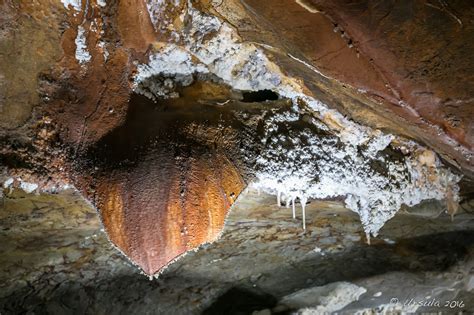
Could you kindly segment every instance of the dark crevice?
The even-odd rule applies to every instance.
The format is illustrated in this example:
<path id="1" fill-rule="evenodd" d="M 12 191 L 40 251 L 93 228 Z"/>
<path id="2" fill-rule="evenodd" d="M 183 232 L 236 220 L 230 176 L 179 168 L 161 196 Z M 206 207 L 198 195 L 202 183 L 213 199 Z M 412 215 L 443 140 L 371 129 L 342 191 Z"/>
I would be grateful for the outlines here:
<path id="1" fill-rule="evenodd" d="M 279 99 L 279 95 L 276 93 L 270 90 L 260 90 L 258 91 L 243 92 L 242 94 L 243 98 L 242 97 L 242 102 L 251 103 L 257 102 L 274 101 Z"/>
<path id="2" fill-rule="evenodd" d="M 234 287 L 236 288 L 232 288 L 220 297 L 207 309 L 202 313 L 208 315 L 219 314 L 239 315 L 252 314 L 252 312 L 271 308 L 275 306 L 277 302 L 277 299 L 271 295 L 260 292 L 256 292 L 241 288 Z"/>

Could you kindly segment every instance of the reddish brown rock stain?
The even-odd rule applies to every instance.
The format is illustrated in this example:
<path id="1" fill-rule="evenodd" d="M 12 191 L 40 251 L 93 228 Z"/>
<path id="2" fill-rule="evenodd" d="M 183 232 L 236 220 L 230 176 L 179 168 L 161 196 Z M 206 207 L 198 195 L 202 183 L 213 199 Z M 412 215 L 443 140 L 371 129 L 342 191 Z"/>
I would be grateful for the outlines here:
<path id="1" fill-rule="evenodd" d="M 141 163 L 130 172 L 116 172 L 112 179 L 100 178 L 100 183 L 96 193 L 100 201 L 98 205 L 107 232 L 112 242 L 146 273 L 152 275 L 159 271 L 171 261 L 189 250 L 195 249 L 204 243 L 216 240 L 224 225 L 224 220 L 231 205 L 244 187 L 243 181 L 235 167 L 223 156 L 212 154 L 208 156 L 195 156 L 184 162 L 190 168 L 182 170 L 182 162 L 164 154 L 156 158 L 157 163 Z"/>
<path id="2" fill-rule="evenodd" d="M 221 146 L 233 146 L 226 136 L 221 144 L 213 132 L 219 123 L 222 115 L 232 116 L 230 111 L 215 112 L 195 100 L 194 95 L 200 91 L 207 91 L 206 95 L 212 99 L 228 91 L 208 90 L 214 85 L 196 84 L 184 90 L 182 98 L 155 103 L 145 97 L 136 95 L 132 96 L 124 123 L 112 131 L 92 148 L 87 159 L 98 162 L 97 167 L 84 172 L 92 175 L 78 174 L 79 187 L 94 200 L 111 241 L 147 274 L 152 275 L 158 272 L 171 261 L 188 251 L 196 248 L 204 243 L 214 241 L 222 230 L 227 212 L 245 185 L 239 171 L 227 157 Z M 190 126 L 203 126 L 209 129 L 207 133 L 195 132 Z"/>
<path id="3" fill-rule="evenodd" d="M 85 9 L 75 16 L 69 11 L 69 22 L 71 26 L 64 33 L 62 37 L 62 47 L 64 51 L 64 56 L 60 63 L 52 72 L 52 76 L 60 86 L 53 101 L 47 107 L 48 112 L 61 126 L 61 137 L 64 142 L 82 147 L 87 147 L 96 142 L 111 130 L 122 123 L 126 113 L 129 96 L 131 90 L 129 80 L 134 67 L 130 63 L 130 54 L 123 46 L 107 45 L 108 57 L 104 58 L 104 49 L 99 46 L 100 35 L 104 20 L 96 6 L 92 11 L 92 5 L 89 1 L 88 15 L 84 16 Z M 75 41 L 79 25 L 84 29 L 88 52 L 91 56 L 91 60 L 82 66 L 75 57 L 76 45 Z M 113 33 L 113 29 L 108 31 Z"/>
<path id="4" fill-rule="evenodd" d="M 125 0 L 119 2 L 118 6 L 117 17 L 118 27 L 124 47 L 134 49 L 138 52 L 145 52 L 151 43 L 155 42 L 157 38 L 155 31 L 151 22 L 145 2 L 142 0 Z"/>
<path id="5" fill-rule="evenodd" d="M 341 32 L 322 14 L 309 12 L 292 0 L 280 0 L 272 1 L 272 5 L 262 1 L 254 0 L 242 0 L 252 8 L 259 18 L 263 19 L 272 25 L 272 29 L 279 34 L 291 54 L 298 56 L 302 54 L 319 69 L 325 74 L 339 79 L 359 88 L 372 90 L 386 98 L 393 98 L 392 94 L 384 85 L 382 77 L 372 67 L 368 59 L 363 56 L 358 55 L 356 50 L 349 47 L 348 39 L 341 37 Z"/>
<path id="6" fill-rule="evenodd" d="M 468 52 L 472 50 L 472 44 L 474 25 L 472 21 L 474 10 L 468 2 L 453 2 L 445 7 L 437 1 L 405 1 L 378 3 L 367 1 L 340 1 L 324 2 L 312 0 L 315 4 L 320 6 L 356 40 L 358 48 L 362 54 L 371 58 L 374 67 L 383 74 L 386 82 L 395 93 L 397 98 L 413 108 L 420 117 L 415 117 L 411 120 L 418 124 L 422 120 L 441 127 L 448 135 L 470 150 L 474 149 L 474 136 L 472 122 L 474 103 L 472 96 L 474 85 L 472 70 L 474 63 Z"/>

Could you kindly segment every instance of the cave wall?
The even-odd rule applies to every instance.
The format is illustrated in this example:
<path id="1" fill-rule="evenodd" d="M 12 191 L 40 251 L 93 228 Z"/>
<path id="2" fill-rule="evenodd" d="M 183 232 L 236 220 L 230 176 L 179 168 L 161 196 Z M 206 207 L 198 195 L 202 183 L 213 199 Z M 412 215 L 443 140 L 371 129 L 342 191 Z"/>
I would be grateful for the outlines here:
<path id="1" fill-rule="evenodd" d="M 422 180 L 411 182 L 447 201 L 450 214 L 458 211 L 458 181 L 462 173 L 465 177 L 461 199 L 472 193 L 472 92 L 471 24 L 472 9 L 468 2 L 438 3 L 424 1 L 386 2 L 380 5 L 370 2 L 347 3 L 279 0 L 269 5 L 259 1 L 178 1 L 166 3 L 139 0 L 117 1 L 38 1 L 30 3 L 9 0 L 2 3 L 1 64 L 2 112 L 0 126 L 2 182 L 17 178 L 8 185 L 21 186 L 23 182 L 36 182 L 39 190 L 53 190 L 65 185 L 74 185 L 98 208 L 111 241 L 149 274 L 154 274 L 173 259 L 205 242 L 216 240 L 228 211 L 244 187 L 266 171 L 258 167 L 257 159 L 260 154 L 272 161 L 261 148 L 264 137 L 261 123 L 267 110 L 278 110 L 282 102 L 290 106 L 282 119 L 315 120 L 346 145 L 362 150 L 376 139 L 386 139 L 386 133 L 398 137 L 389 147 L 416 164 Z M 249 101 L 259 109 L 249 114 L 244 111 L 248 91 L 271 91 L 280 98 Z M 238 105 L 233 116 L 217 107 Z M 280 173 L 297 166 L 298 159 L 292 159 Z M 304 188 L 287 194 L 302 200 Z M 406 146 L 411 138 L 422 145 Z M 263 187 L 279 194 L 272 185 Z"/>

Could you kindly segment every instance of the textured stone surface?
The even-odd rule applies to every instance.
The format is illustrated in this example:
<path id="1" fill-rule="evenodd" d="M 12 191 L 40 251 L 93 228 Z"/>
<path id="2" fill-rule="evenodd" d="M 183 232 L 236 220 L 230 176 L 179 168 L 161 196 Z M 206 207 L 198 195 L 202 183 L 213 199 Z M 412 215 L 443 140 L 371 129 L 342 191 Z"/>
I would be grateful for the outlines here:
<path id="1" fill-rule="evenodd" d="M 3 301 L 8 301 L 10 296 L 17 296 L 8 307 L 3 303 L 2 313 L 17 313 L 31 305 L 43 305 L 55 291 L 85 286 L 95 279 L 106 278 L 116 274 L 137 272 L 118 251 L 114 249 L 103 232 L 97 212 L 77 193 L 70 191 L 64 192 L 59 195 L 38 195 L 26 194 L 20 190 L 14 190 L 0 200 L 0 245 L 2 254 L 0 258 L 1 274 L 0 296 Z M 84 310 L 87 305 L 76 305 L 78 311 Z M 58 313 L 62 312 L 53 306 L 49 312 Z"/>
<path id="2" fill-rule="evenodd" d="M 239 310 L 245 313 L 264 309 L 285 310 L 278 300 L 296 291 L 341 281 L 348 281 L 367 290 L 356 302 L 345 307 L 348 314 L 390 303 L 390 299 L 423 298 L 430 296 L 439 300 L 463 300 L 465 307 L 455 307 L 456 311 L 473 309 L 473 297 L 469 282 L 472 276 L 472 218 L 468 215 L 456 216 L 454 222 L 445 214 L 435 219 L 399 214 L 384 227 L 379 238 L 367 245 L 356 214 L 344 209 L 338 201 L 312 202 L 307 209 L 307 231 L 302 231 L 300 212 L 294 221 L 291 216 L 291 209 L 276 207 L 274 196 L 260 195 L 251 191 L 238 201 L 230 213 L 222 238 L 213 244 L 202 246 L 199 251 L 190 253 L 171 266 L 156 280 L 150 281 L 111 246 L 102 231 L 95 211 L 76 195 L 67 193 L 53 196 L 30 196 L 15 191 L 2 200 L 1 241 L 2 251 L 12 253 L 1 257 L 1 286 L 0 310 L 6 314 L 30 311 L 36 312 L 87 314 L 107 313 L 198 314 L 206 310 L 210 314 L 234 314 Z M 431 310 L 449 313 L 452 309 L 436 308 Z"/>
<path id="3" fill-rule="evenodd" d="M 242 189 L 243 181 L 235 168 L 226 157 L 215 153 L 203 153 L 194 149 L 185 157 L 179 156 L 177 151 L 170 148 L 163 152 L 159 152 L 151 158 L 146 158 L 129 169 L 112 171 L 112 175 L 99 176 L 95 179 L 98 183 L 96 194 L 103 221 L 110 238 L 120 249 L 148 274 L 153 275 L 178 256 L 207 242 L 214 241 L 220 234 L 228 210 Z"/>
<path id="4" fill-rule="evenodd" d="M 458 257 L 469 258 L 470 231 L 442 234 L 450 229 L 469 230 L 473 193 L 472 57 L 473 9 L 468 1 L 358 1 L 276 0 L 271 3 L 251 0 L 204 1 L 111 1 L 7 0 L 0 3 L 0 180 L 36 193 L 47 188 L 51 193 L 71 183 L 98 208 L 109 239 L 148 274 L 153 274 L 181 254 L 216 238 L 222 230 L 227 212 L 245 185 L 255 177 L 256 161 L 264 148 L 261 141 L 271 117 L 284 114 L 274 138 L 274 147 L 283 146 L 275 160 L 291 169 L 300 159 L 292 159 L 291 142 L 301 140 L 300 131 L 315 121 L 337 139 L 353 139 L 358 153 L 338 161 L 333 152 L 321 159 L 310 156 L 317 167 L 325 160 L 351 164 L 380 131 L 353 124 L 348 118 L 383 131 L 415 140 L 435 150 L 443 160 L 465 175 L 458 200 L 456 180 L 437 181 L 443 201 L 419 206 L 389 222 L 381 237 L 411 239 L 397 243 L 375 241 L 374 247 L 365 247 L 357 217 L 352 213 L 318 213 L 320 220 L 334 229 L 315 231 L 312 213 L 316 200 L 309 205 L 308 230 L 304 234 L 282 209 L 274 209 L 264 197 L 239 206 L 248 221 L 231 217 L 223 239 L 198 253 L 190 253 L 181 264 L 173 265 L 159 282 L 146 282 L 135 270 L 121 265 L 123 259 L 107 242 L 103 233 L 85 246 L 80 237 L 100 229 L 94 211 L 73 204 L 80 197 L 22 196 L 4 197 L 2 225 L 5 251 L 1 265 L 5 267 L 2 304 L 7 311 L 34 309 L 51 313 L 86 312 L 146 311 L 157 301 L 162 303 L 157 313 L 176 309 L 180 312 L 220 311 L 227 300 L 260 300 L 263 308 L 272 309 L 278 299 L 296 289 L 343 280 L 354 281 L 390 271 L 417 273 L 430 284 L 440 273 L 458 296 L 471 297 L 464 283 L 450 280 L 457 271 L 468 275 Z M 406 159 L 418 159 L 422 179 L 405 179 L 420 186 L 437 179 L 435 169 L 445 171 L 434 153 L 418 146 L 411 151 L 398 136 L 384 156 L 405 165 Z M 391 174 L 383 169 L 393 164 L 370 159 L 369 173 Z M 307 252 L 325 256 L 320 265 L 312 267 Z M 370 308 L 387 302 L 385 293 L 372 304 L 366 300 L 359 306 Z M 444 214 L 445 206 L 450 214 L 461 213 L 452 226 Z M 340 202 L 322 202 L 320 207 L 341 208 Z M 355 135 L 363 130 L 371 135 L 362 142 Z M 273 219 L 284 222 L 282 230 L 267 221 Z M 444 246 L 440 253 L 433 250 L 436 242 Z M 152 97 L 154 101 L 135 95 L 136 91 Z M 316 181 L 320 171 L 306 174 Z M 359 257 L 363 263 L 345 266 Z M 298 274 L 310 273 L 312 282 Z M 70 298 L 78 291 L 76 302 Z M 149 293 L 144 299 L 138 292 Z M 297 117 L 295 125 L 287 122 Z"/>
<path id="5" fill-rule="evenodd" d="M 2 13 L 0 19 L 0 125 L 1 129 L 13 129 L 24 125 L 32 114 L 32 110 L 41 100 L 38 92 L 39 84 L 39 77 L 58 61 L 62 54 L 59 42 L 60 38 L 60 27 L 57 17 L 60 13 L 61 4 L 56 1 L 43 1 L 31 3 L 16 1 L 3 1 L 0 5 Z"/>
<path id="6" fill-rule="evenodd" d="M 472 120 L 473 112 L 473 59 L 469 56 L 472 46 L 474 26 L 472 22 L 474 11 L 470 3 L 462 1 L 452 1 L 448 3 L 443 1 L 404 1 L 377 3 L 369 1 L 355 2 L 336 2 L 320 3 L 325 11 L 354 41 L 354 45 L 362 54 L 370 58 L 374 68 L 380 72 L 389 88 L 397 99 L 414 110 L 413 118 L 424 119 L 429 124 L 436 125 L 460 145 L 472 150 L 474 137 Z M 317 1 L 311 1 L 317 5 Z"/>
<path id="7" fill-rule="evenodd" d="M 293 75 L 302 77 L 310 90 L 323 100 L 328 97 L 327 90 L 338 91 L 338 99 L 327 102 L 352 116 L 356 120 L 414 138 L 426 143 L 444 155 L 447 160 L 473 174 L 472 78 L 473 59 L 468 52 L 472 49 L 472 7 L 468 1 L 458 1 L 447 4 L 442 1 L 357 1 L 351 2 L 303 1 L 320 12 L 313 13 L 291 0 L 273 1 L 271 7 L 262 1 L 243 0 L 239 1 L 224 1 L 222 5 L 209 10 L 218 12 L 236 26 L 244 39 L 259 43 L 273 54 L 278 64 Z M 326 78 L 309 69 L 303 69 L 287 53 L 319 69 Z M 348 94 L 348 98 L 341 97 Z"/>

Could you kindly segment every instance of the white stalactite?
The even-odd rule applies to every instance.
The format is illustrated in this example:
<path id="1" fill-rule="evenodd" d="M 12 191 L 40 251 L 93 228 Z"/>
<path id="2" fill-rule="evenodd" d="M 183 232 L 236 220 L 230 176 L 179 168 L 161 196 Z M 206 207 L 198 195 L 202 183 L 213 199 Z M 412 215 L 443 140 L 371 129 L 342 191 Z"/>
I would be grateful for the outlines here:
<path id="1" fill-rule="evenodd" d="M 303 230 L 306 230 L 306 222 L 305 207 L 307 202 L 307 198 L 305 197 L 300 197 L 300 200 L 302 208 L 302 214 L 303 226 Z"/>
<path id="2" fill-rule="evenodd" d="M 295 197 L 292 197 L 292 209 L 293 219 L 297 218 L 296 217 L 295 206 Z"/>

